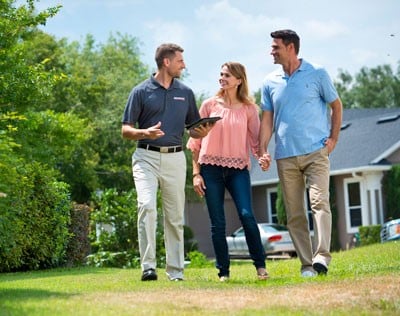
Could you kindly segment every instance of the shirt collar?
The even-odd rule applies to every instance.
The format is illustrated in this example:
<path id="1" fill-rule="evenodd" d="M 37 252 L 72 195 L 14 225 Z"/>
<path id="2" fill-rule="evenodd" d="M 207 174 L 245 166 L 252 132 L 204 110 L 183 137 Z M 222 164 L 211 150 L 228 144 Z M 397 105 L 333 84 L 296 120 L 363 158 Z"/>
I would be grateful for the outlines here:
<path id="1" fill-rule="evenodd" d="M 150 84 L 151 82 L 150 88 L 155 89 L 161 88 L 166 89 L 154 78 L 155 74 L 156 73 L 153 73 L 150 78 Z M 168 90 L 176 88 L 178 83 L 177 84 L 177 79 L 176 81 L 174 77 L 170 86 L 168 89 Z"/>

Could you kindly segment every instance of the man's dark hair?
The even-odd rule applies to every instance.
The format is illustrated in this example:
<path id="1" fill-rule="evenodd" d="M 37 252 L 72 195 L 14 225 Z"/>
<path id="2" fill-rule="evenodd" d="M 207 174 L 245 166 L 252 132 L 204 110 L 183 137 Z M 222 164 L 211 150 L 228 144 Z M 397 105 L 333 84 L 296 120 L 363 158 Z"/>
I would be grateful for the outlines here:
<path id="1" fill-rule="evenodd" d="M 170 43 L 164 43 L 159 46 L 156 50 L 155 57 L 155 59 L 158 69 L 161 69 L 163 62 L 164 58 L 170 58 L 174 57 L 176 52 L 178 51 L 182 53 L 184 51 L 183 48 L 176 44 Z"/>
<path id="2" fill-rule="evenodd" d="M 286 46 L 292 43 L 294 44 L 294 46 L 296 54 L 300 53 L 299 52 L 300 46 L 300 39 L 296 32 L 292 30 L 286 29 L 284 30 L 279 30 L 275 31 L 270 34 L 272 38 L 281 39 L 285 45 Z"/>

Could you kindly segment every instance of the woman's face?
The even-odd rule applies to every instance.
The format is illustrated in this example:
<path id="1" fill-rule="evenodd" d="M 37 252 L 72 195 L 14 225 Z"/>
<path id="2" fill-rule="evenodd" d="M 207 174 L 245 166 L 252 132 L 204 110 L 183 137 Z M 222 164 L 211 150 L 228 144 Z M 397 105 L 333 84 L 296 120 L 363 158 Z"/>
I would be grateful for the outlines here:
<path id="1" fill-rule="evenodd" d="M 226 65 L 221 68 L 221 69 L 219 81 L 220 87 L 225 90 L 232 89 L 237 89 L 238 85 L 241 83 L 241 79 L 239 79 L 233 76 Z"/>

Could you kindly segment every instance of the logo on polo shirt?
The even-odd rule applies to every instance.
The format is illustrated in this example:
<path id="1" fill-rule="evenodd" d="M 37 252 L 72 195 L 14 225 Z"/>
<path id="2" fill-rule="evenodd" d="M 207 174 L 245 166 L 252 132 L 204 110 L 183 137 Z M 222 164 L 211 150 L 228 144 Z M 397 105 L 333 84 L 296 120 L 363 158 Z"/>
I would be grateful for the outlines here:
<path id="1" fill-rule="evenodd" d="M 185 101 L 185 98 L 183 97 L 175 97 L 173 98 L 174 100 Z"/>

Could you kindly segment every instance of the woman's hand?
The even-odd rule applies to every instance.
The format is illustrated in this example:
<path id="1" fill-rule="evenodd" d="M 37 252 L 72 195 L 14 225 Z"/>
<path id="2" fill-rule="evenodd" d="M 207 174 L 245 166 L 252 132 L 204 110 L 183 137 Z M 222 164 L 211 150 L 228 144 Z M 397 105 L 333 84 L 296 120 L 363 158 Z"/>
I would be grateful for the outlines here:
<path id="1" fill-rule="evenodd" d="M 203 177 L 199 174 L 197 174 L 193 176 L 193 183 L 194 191 L 201 197 L 203 197 L 205 194 L 205 190 L 206 188 Z"/>

